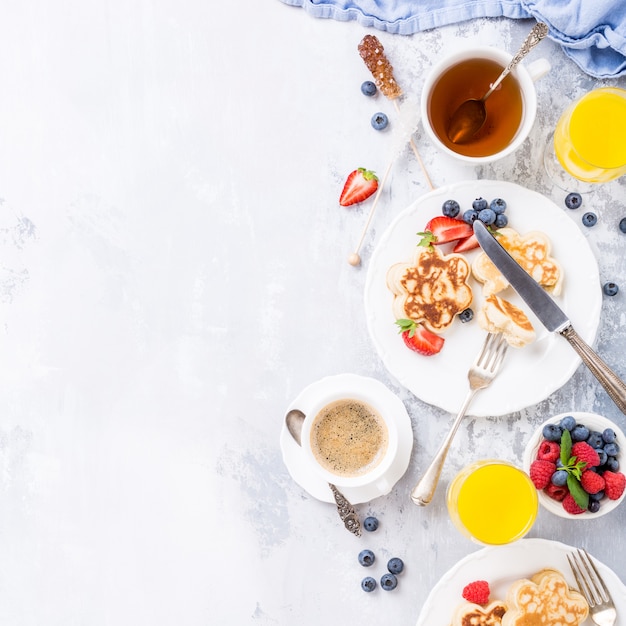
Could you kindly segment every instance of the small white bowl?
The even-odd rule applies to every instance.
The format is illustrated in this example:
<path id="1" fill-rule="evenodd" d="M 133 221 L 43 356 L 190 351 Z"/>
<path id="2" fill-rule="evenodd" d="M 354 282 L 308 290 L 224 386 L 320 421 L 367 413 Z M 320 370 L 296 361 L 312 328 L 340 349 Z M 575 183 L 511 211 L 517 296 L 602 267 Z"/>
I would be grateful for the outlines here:
<path id="1" fill-rule="evenodd" d="M 526 472 L 530 472 L 530 465 L 536 458 L 540 443 L 543 439 L 542 431 L 546 424 L 559 424 L 564 417 L 570 415 L 575 419 L 577 424 L 583 424 L 591 430 L 601 432 L 608 428 L 612 428 L 616 434 L 616 441 L 620 449 L 620 467 L 619 471 L 623 471 L 622 465 L 623 453 L 626 449 L 626 436 L 620 428 L 613 422 L 604 417 L 597 414 L 584 412 L 569 412 L 560 414 L 549 419 L 538 427 L 529 441 L 525 449 L 523 459 L 523 467 Z M 563 507 L 561 503 L 551 498 L 542 490 L 538 490 L 539 501 L 542 506 L 555 515 L 569 519 L 587 520 L 602 516 L 614 510 L 622 501 L 626 495 L 626 491 L 618 500 L 609 500 L 606 496 L 600 501 L 601 506 L 598 512 L 594 513 L 586 512 L 576 515 L 569 514 Z"/>

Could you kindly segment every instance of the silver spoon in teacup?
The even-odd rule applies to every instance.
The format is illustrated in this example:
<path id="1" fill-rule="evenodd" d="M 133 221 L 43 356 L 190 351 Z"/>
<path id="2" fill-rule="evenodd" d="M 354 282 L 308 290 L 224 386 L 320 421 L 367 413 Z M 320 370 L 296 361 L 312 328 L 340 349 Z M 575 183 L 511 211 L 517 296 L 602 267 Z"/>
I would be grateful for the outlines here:
<path id="1" fill-rule="evenodd" d="M 346 529 L 357 536 L 361 536 L 361 525 L 357 514 L 353 506 L 337 488 L 334 484 L 328 483 L 333 494 L 339 515 L 343 522 Z M 293 438 L 300 447 L 302 446 L 302 426 L 305 419 L 305 414 L 301 411 L 297 409 L 292 409 L 287 414 L 285 418 L 287 429 Z"/>
<path id="2" fill-rule="evenodd" d="M 495 81 L 491 84 L 490 88 L 481 99 L 468 99 L 459 106 L 453 114 L 449 124 L 447 133 L 449 140 L 456 144 L 461 144 L 470 140 L 484 125 L 486 118 L 485 100 L 492 94 L 502 81 L 514 68 L 548 33 L 548 26 L 544 23 L 537 23 L 533 28 L 517 53 Z"/>

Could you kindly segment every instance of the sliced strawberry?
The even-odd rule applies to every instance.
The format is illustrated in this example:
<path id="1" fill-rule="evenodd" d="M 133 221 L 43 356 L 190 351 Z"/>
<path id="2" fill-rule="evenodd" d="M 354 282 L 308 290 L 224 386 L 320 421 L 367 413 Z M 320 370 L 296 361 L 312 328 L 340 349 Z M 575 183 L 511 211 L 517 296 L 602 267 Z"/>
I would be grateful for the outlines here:
<path id="1" fill-rule="evenodd" d="M 479 247 L 479 243 L 474 233 L 468 237 L 464 239 L 458 240 L 453 249 L 453 252 L 456 253 L 465 252 L 473 249 Z"/>
<path id="2" fill-rule="evenodd" d="M 427 224 L 425 230 L 433 234 L 434 238 L 433 244 L 441 244 L 468 238 L 473 235 L 473 227 L 463 221 L 446 216 L 438 216 L 431 219 Z"/>
<path id="3" fill-rule="evenodd" d="M 374 172 L 363 168 L 359 168 L 349 174 L 341 194 L 339 202 L 341 206 L 348 206 L 363 201 L 375 193 L 378 187 L 378 179 Z"/>
<path id="4" fill-rule="evenodd" d="M 445 342 L 444 338 L 431 332 L 422 326 L 409 319 L 399 319 L 396 322 L 400 329 L 404 342 L 408 348 L 424 356 L 431 356 L 439 352 L 442 348 Z"/>

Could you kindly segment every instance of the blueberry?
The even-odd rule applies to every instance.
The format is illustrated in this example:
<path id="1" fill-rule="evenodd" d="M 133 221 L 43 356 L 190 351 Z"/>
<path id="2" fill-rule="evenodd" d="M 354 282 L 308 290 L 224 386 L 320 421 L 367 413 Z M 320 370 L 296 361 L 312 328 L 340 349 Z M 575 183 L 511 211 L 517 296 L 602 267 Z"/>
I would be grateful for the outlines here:
<path id="1" fill-rule="evenodd" d="M 606 282 L 603 286 L 603 292 L 608 296 L 614 296 L 618 293 L 619 289 L 619 287 L 616 283 L 612 282 L 608 281 L 610 282 Z"/>
<path id="2" fill-rule="evenodd" d="M 462 220 L 468 224 L 472 225 L 474 221 L 478 218 L 478 211 L 474 209 L 469 209 L 464 212 L 462 216 Z"/>
<path id="3" fill-rule="evenodd" d="M 575 442 L 586 441 L 590 435 L 589 429 L 585 425 L 579 424 L 575 426 L 571 432 L 572 441 Z"/>
<path id="4" fill-rule="evenodd" d="M 560 458 L 557 458 L 557 460 L 555 462 L 557 468 L 561 468 L 565 466 L 564 465 Z"/>
<path id="5" fill-rule="evenodd" d="M 600 502 L 597 500 L 590 500 L 588 506 L 588 511 L 592 513 L 597 513 L 600 509 Z"/>
<path id="6" fill-rule="evenodd" d="M 385 590 L 394 590 L 397 586 L 397 580 L 396 576 L 392 573 L 387 573 L 382 576 L 380 581 L 381 587 Z"/>
<path id="7" fill-rule="evenodd" d="M 601 500 L 604 496 L 605 493 L 604 490 L 602 490 L 594 494 L 589 494 L 590 501 L 591 500 L 597 500 L 597 501 Z"/>
<path id="8" fill-rule="evenodd" d="M 403 560 L 397 557 L 394 557 L 388 561 L 387 567 L 389 572 L 395 575 L 399 574 L 403 571 L 404 565 Z"/>
<path id="9" fill-rule="evenodd" d="M 542 432 L 543 436 L 546 440 L 551 441 L 560 442 L 561 438 L 562 430 L 560 426 L 555 424 L 548 424 L 543 427 Z"/>
<path id="10" fill-rule="evenodd" d="M 601 433 L 597 431 L 592 431 L 586 441 L 593 448 L 599 448 L 603 447 L 603 442 Z"/>
<path id="11" fill-rule="evenodd" d="M 619 469 L 619 462 L 617 458 L 615 457 L 608 457 L 607 461 L 605 465 L 605 469 L 606 469 L 613 472 L 617 472 Z"/>
<path id="12" fill-rule="evenodd" d="M 459 318 L 462 323 L 466 323 L 472 320 L 474 315 L 474 311 L 470 308 L 466 308 L 458 314 Z"/>
<path id="13" fill-rule="evenodd" d="M 622 233 L 626 233 L 626 217 L 625 217 L 621 219 L 619 223 L 619 228 Z"/>
<path id="14" fill-rule="evenodd" d="M 597 216 L 595 213 L 591 212 L 585 212 L 582 217 L 582 221 L 583 225 L 587 227 L 591 227 L 595 225 L 597 222 Z"/>
<path id="15" fill-rule="evenodd" d="M 594 449 L 597 453 L 599 457 L 599 466 L 601 466 L 605 465 L 608 459 L 608 456 L 605 450 L 601 448 Z"/>
<path id="16" fill-rule="evenodd" d="M 615 431 L 611 428 L 606 428 L 602 433 L 602 438 L 605 443 L 614 443 L 616 440 L 616 435 Z"/>
<path id="17" fill-rule="evenodd" d="M 496 214 L 491 208 L 487 208 L 479 211 L 478 215 L 478 219 L 486 225 L 490 225 L 494 223 L 496 218 Z"/>
<path id="18" fill-rule="evenodd" d="M 565 199 L 565 206 L 569 209 L 576 209 L 580 207 L 582 203 L 582 197 L 579 193 L 573 192 L 567 195 Z"/>
<path id="19" fill-rule="evenodd" d="M 365 95 L 370 97 L 375 95 L 377 91 L 377 88 L 374 82 L 368 80 L 362 83 L 361 88 L 361 92 Z"/>
<path id="20" fill-rule="evenodd" d="M 614 443 L 609 443 L 604 446 L 604 451 L 607 455 L 611 457 L 615 457 L 618 456 L 620 448 L 619 448 L 618 444 L 613 442 Z"/>
<path id="21" fill-rule="evenodd" d="M 496 214 L 496 218 L 494 224 L 495 228 L 502 228 L 508 225 L 508 218 L 506 215 L 502 214 Z"/>
<path id="22" fill-rule="evenodd" d="M 489 207 L 497 214 L 502 214 L 506 210 L 507 206 L 506 201 L 501 198 L 496 198 L 491 201 Z"/>
<path id="23" fill-rule="evenodd" d="M 483 209 L 488 208 L 488 201 L 481 197 L 476 199 L 472 202 L 472 208 L 476 210 L 477 211 L 479 211 Z"/>
<path id="24" fill-rule="evenodd" d="M 366 592 L 372 592 L 376 588 L 377 584 L 376 580 L 372 577 L 365 577 L 361 582 L 361 588 Z"/>
<path id="25" fill-rule="evenodd" d="M 553 473 L 551 477 L 551 481 L 554 485 L 559 486 L 564 486 L 567 482 L 568 472 L 564 470 L 558 470 Z"/>
<path id="26" fill-rule="evenodd" d="M 375 556 L 373 552 L 369 549 L 365 549 L 360 552 L 358 556 L 359 563 L 364 566 L 367 567 L 371 566 L 375 560 Z"/>
<path id="27" fill-rule="evenodd" d="M 451 200 L 447 200 L 443 203 L 442 210 L 443 215 L 449 217 L 456 218 L 460 211 L 460 206 L 458 202 L 454 200 L 450 199 Z"/>
<path id="28" fill-rule="evenodd" d="M 574 417 L 569 415 L 562 418 L 559 424 L 562 428 L 567 430 L 571 432 L 574 428 L 576 426 L 576 422 Z"/>
<path id="29" fill-rule="evenodd" d="M 366 531 L 372 532 L 377 530 L 379 524 L 378 519 L 372 516 L 368 516 L 370 517 L 366 517 L 363 523 L 363 526 Z"/>
<path id="30" fill-rule="evenodd" d="M 383 130 L 387 127 L 388 123 L 388 118 L 386 114 L 381 112 L 378 112 L 373 115 L 371 119 L 371 123 L 372 127 L 376 130 Z"/>

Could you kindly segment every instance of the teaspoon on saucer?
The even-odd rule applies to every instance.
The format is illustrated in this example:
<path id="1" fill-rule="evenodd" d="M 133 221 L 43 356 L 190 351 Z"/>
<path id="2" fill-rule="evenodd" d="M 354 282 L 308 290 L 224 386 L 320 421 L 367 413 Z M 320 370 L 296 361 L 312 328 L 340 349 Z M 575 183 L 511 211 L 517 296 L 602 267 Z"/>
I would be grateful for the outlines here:
<path id="1" fill-rule="evenodd" d="M 361 525 L 357 514 L 353 506 L 337 488 L 334 484 L 328 483 L 330 488 L 333 493 L 339 515 L 343 522 L 346 529 L 357 536 L 361 536 Z M 306 415 L 301 411 L 297 409 L 292 409 L 287 414 L 285 418 L 287 429 L 298 445 L 302 445 L 301 441 L 302 425 Z"/>

